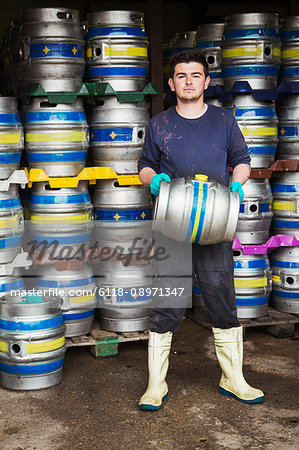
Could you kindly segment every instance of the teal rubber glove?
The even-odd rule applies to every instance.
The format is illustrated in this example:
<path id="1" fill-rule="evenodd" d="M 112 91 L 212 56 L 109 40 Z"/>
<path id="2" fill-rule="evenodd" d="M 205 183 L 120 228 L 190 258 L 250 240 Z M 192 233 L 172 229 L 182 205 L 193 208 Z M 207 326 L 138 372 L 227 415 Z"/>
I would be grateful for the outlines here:
<path id="1" fill-rule="evenodd" d="M 150 189 L 152 194 L 157 196 L 159 193 L 160 184 L 161 180 L 163 180 L 169 182 L 171 181 L 171 179 L 167 174 L 163 173 L 159 174 L 157 174 L 153 176 L 150 186 Z"/>
<path id="2" fill-rule="evenodd" d="M 242 202 L 244 198 L 244 192 L 242 188 L 241 183 L 237 181 L 233 181 L 229 187 L 229 191 L 230 190 L 233 192 L 238 192 L 240 196 L 240 202 Z"/>

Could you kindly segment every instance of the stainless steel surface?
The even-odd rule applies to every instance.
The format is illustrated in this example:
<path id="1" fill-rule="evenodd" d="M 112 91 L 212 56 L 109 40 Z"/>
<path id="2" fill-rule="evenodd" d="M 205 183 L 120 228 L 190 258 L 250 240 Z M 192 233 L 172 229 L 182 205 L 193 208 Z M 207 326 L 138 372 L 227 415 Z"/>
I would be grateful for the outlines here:
<path id="1" fill-rule="evenodd" d="M 281 62 L 280 81 L 293 82 L 299 81 L 299 38 L 298 34 L 299 24 L 299 16 L 289 16 L 291 17 L 282 18 L 281 23 L 282 54 Z"/>
<path id="2" fill-rule="evenodd" d="M 195 43 L 196 31 L 185 31 L 183 32 L 177 32 L 173 40 L 173 51 L 176 53 L 186 49 L 193 48 Z"/>
<path id="3" fill-rule="evenodd" d="M 223 82 L 221 66 L 221 50 L 220 46 L 224 29 L 224 23 L 211 23 L 207 24 L 203 24 L 198 26 L 195 38 L 194 46 L 202 51 L 207 61 L 209 68 L 209 73 L 211 80 L 209 86 L 223 85 Z"/>
<path id="4" fill-rule="evenodd" d="M 221 185 L 214 180 L 200 181 L 189 179 L 179 178 L 171 181 L 170 183 L 162 181 L 160 185 L 160 191 L 156 200 L 153 218 L 153 229 L 159 231 L 166 236 L 177 241 L 190 241 L 205 245 L 217 243 L 223 241 L 232 241 L 237 226 L 239 206 L 239 195 L 229 191 L 227 187 Z M 196 200 L 197 192 L 198 190 L 198 199 Z"/>
<path id="5" fill-rule="evenodd" d="M 277 151 L 277 159 L 284 159 L 299 160 L 299 94 L 291 93 L 293 94 L 285 94 L 277 99 L 277 110 L 279 122 L 279 141 Z"/>
<path id="6" fill-rule="evenodd" d="M 269 237 L 269 233 L 271 222 L 273 216 L 272 207 L 273 198 L 270 183 L 268 179 L 250 179 L 242 186 L 245 195 L 243 201 L 240 206 L 240 211 L 237 229 L 235 236 L 243 244 L 256 244 L 265 243 Z"/>
<path id="7" fill-rule="evenodd" d="M 274 199 L 273 204 L 273 211 L 274 215 L 273 226 L 273 230 L 275 234 L 292 234 L 299 238 L 299 172 L 293 172 L 289 173 L 285 172 L 280 174 L 272 180 L 272 186 Z"/>
<path id="8" fill-rule="evenodd" d="M 106 96 L 97 98 L 91 114 L 90 122 L 91 148 L 93 159 L 96 166 L 106 166 L 111 167 L 116 173 L 120 174 L 137 173 L 137 162 L 140 156 L 144 142 L 145 130 L 150 118 L 146 102 L 134 103 L 119 103 L 115 97 L 108 97 Z"/>

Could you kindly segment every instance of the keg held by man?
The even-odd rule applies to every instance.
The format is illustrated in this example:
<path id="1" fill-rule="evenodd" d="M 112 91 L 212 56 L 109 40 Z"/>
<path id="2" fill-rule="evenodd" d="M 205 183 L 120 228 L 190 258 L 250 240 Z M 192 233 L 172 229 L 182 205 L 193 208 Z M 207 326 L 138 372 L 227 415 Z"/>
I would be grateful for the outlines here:
<path id="1" fill-rule="evenodd" d="M 138 163 L 139 177 L 142 183 L 150 188 L 153 195 L 158 195 L 161 180 L 170 181 L 175 178 L 204 174 L 224 185 L 229 186 L 229 164 L 233 169 L 232 182 L 229 188 L 238 192 L 242 202 L 244 194 L 241 186 L 246 182 L 250 174 L 250 158 L 243 136 L 233 115 L 225 109 L 204 103 L 204 90 L 209 86 L 208 65 L 202 53 L 196 49 L 189 49 L 173 55 L 170 64 L 170 76 L 168 82 L 177 99 L 178 104 L 152 118 L 147 129 L 143 151 Z M 220 393 L 233 397 L 245 403 L 257 403 L 264 400 L 263 392 L 248 385 L 243 376 L 242 370 L 243 356 L 243 334 L 236 312 L 234 287 L 232 245 L 227 241 L 219 244 L 205 246 L 193 244 L 192 251 L 193 269 L 202 292 L 207 315 L 213 326 L 213 330 L 216 353 L 222 372 L 219 387 Z M 145 410 L 155 410 L 160 408 L 168 395 L 166 376 L 173 332 L 177 331 L 184 313 L 184 308 L 156 309 L 151 310 L 148 355 L 149 380 L 147 389 L 139 402 L 139 408 Z"/>

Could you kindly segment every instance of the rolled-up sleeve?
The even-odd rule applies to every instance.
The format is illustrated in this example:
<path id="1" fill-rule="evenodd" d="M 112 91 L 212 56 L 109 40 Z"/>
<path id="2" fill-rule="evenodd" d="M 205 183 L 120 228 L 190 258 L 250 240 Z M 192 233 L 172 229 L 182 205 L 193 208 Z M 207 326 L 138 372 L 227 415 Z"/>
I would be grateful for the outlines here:
<path id="1" fill-rule="evenodd" d="M 160 170 L 160 150 L 158 145 L 155 139 L 155 135 L 152 122 L 150 122 L 147 128 L 142 152 L 140 158 L 138 162 L 138 174 L 144 167 L 149 167 L 153 169 L 158 174 Z"/>
<path id="2" fill-rule="evenodd" d="M 241 131 L 235 118 L 233 118 L 232 125 L 230 129 L 229 149 L 228 152 L 228 164 L 234 169 L 237 165 L 242 164 L 246 164 L 250 166 L 251 159 L 248 152 L 248 148 L 245 142 L 244 136 Z"/>

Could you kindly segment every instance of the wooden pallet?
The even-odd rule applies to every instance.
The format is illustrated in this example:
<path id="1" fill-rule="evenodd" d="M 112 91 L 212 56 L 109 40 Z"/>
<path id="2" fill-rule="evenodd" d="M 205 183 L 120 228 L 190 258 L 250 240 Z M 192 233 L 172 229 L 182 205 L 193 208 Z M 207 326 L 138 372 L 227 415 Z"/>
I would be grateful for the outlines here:
<path id="1" fill-rule="evenodd" d="M 289 337 L 293 337 L 295 333 L 295 324 L 299 322 L 299 315 L 295 315 L 281 312 L 269 307 L 267 316 L 255 319 L 239 319 L 241 324 L 245 327 L 245 331 L 247 327 L 255 327 L 259 326 L 266 327 L 267 332 L 272 335 L 278 338 Z M 194 307 L 191 309 L 187 309 L 185 315 L 190 319 L 194 321 L 204 327 L 210 329 L 213 327 L 207 318 L 203 307 Z"/>
<path id="2" fill-rule="evenodd" d="M 98 321 L 95 321 L 94 329 L 91 331 L 90 335 L 85 335 L 66 339 L 66 344 L 67 348 L 74 347 L 80 347 L 85 346 L 89 347 L 93 355 L 97 358 L 103 358 L 115 356 L 118 354 L 118 344 L 125 342 L 128 342 L 144 340 L 148 340 L 148 330 L 141 332 L 136 332 L 116 333 L 104 330 L 99 327 Z"/>

